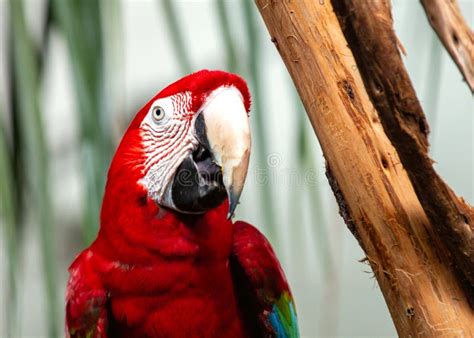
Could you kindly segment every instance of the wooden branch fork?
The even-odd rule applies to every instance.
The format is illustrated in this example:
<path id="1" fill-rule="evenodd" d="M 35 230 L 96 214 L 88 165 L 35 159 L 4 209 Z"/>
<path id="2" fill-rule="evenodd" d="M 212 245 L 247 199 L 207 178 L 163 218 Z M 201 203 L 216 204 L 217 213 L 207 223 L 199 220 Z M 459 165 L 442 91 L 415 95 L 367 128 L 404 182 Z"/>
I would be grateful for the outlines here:
<path id="1" fill-rule="evenodd" d="M 364 250 L 382 291 L 399 335 L 403 337 L 429 336 L 474 337 L 474 312 L 471 306 L 474 301 L 474 210 L 456 196 L 435 172 L 428 154 L 428 125 L 398 51 L 398 41 L 393 29 L 389 0 L 338 0 L 328 1 L 301 0 L 295 1 L 273 0 L 255 0 L 274 43 L 281 55 L 296 86 L 320 143 L 327 162 L 327 175 L 340 207 L 341 214 Z"/>
<path id="2" fill-rule="evenodd" d="M 472 92 L 474 92 L 474 33 L 469 27 L 461 14 L 458 2 L 457 0 L 421 0 L 429 21 L 439 38 L 455 62 Z"/>

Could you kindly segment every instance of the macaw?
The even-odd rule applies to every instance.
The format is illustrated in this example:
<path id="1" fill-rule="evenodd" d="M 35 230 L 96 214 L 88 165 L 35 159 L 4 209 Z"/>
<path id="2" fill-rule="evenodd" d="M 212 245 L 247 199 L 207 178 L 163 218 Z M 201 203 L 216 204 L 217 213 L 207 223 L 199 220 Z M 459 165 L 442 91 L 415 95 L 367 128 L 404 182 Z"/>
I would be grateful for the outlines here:
<path id="1" fill-rule="evenodd" d="M 66 337 L 233 337 L 299 337 L 294 303 L 286 278 L 271 246 L 263 234 L 250 224 L 232 220 L 247 174 L 251 143 L 249 123 L 250 95 L 245 81 L 237 75 L 221 71 L 202 70 L 185 77 L 163 89 L 138 112 L 125 133 L 110 166 L 100 216 L 100 228 L 96 240 L 76 258 L 69 268 L 70 275 L 66 293 Z"/>

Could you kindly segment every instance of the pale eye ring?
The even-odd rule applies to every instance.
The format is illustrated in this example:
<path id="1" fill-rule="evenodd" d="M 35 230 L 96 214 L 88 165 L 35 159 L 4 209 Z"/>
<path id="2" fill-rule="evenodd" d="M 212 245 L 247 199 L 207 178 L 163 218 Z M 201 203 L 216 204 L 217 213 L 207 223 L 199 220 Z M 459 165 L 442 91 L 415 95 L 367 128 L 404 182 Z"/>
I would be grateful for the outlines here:
<path id="1" fill-rule="evenodd" d="M 152 110 L 152 117 L 154 121 L 158 122 L 164 119 L 165 115 L 165 111 L 162 107 L 158 106 L 154 106 Z"/>

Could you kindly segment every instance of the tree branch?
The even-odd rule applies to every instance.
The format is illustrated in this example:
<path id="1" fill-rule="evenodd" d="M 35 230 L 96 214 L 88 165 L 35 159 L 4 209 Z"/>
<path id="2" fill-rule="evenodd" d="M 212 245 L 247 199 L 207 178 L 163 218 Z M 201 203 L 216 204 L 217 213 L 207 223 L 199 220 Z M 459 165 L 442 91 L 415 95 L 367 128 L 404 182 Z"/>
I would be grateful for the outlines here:
<path id="1" fill-rule="evenodd" d="M 329 1 L 301 0 L 297 1 L 257 0 L 257 5 L 266 24 L 272 40 L 280 53 L 296 86 L 320 143 L 328 165 L 328 176 L 344 217 L 365 252 L 385 298 L 399 335 L 403 337 L 453 335 L 474 336 L 474 314 L 449 262 L 449 254 L 423 209 L 399 154 L 387 135 L 382 122 L 366 91 L 351 51 L 348 47 L 337 18 Z M 408 121 L 404 126 L 406 133 L 413 137 L 416 146 L 426 150 L 428 145 L 426 140 L 427 126 L 423 114 L 417 114 L 417 110 L 411 108 L 419 102 L 412 102 L 410 97 L 404 98 L 404 92 L 399 92 L 403 116 Z M 385 88 L 380 78 L 373 86 L 383 95 Z M 401 74 L 399 86 L 411 86 Z M 391 27 L 391 20 L 382 17 L 385 28 Z M 382 69 L 392 69 L 392 64 L 386 63 Z M 377 17 L 380 13 L 368 11 L 372 17 Z M 378 53 L 384 52 L 380 47 Z"/>
<path id="2" fill-rule="evenodd" d="M 455 196 L 453 192 L 437 174 L 428 155 L 428 126 L 422 109 L 398 51 L 397 38 L 393 29 L 389 0 L 333 0 L 334 8 L 353 53 L 370 97 L 379 114 L 385 132 L 397 150 L 404 168 L 407 172 L 423 207 L 439 236 L 443 239 L 454 259 L 448 262 L 456 266 L 463 279 L 468 279 L 464 286 L 472 301 L 474 286 L 474 213 L 471 207 Z"/>
<path id="3" fill-rule="evenodd" d="M 457 0 L 420 0 L 423 6 L 430 24 L 449 53 L 461 72 L 471 91 L 474 92 L 474 34 L 462 16 Z"/>

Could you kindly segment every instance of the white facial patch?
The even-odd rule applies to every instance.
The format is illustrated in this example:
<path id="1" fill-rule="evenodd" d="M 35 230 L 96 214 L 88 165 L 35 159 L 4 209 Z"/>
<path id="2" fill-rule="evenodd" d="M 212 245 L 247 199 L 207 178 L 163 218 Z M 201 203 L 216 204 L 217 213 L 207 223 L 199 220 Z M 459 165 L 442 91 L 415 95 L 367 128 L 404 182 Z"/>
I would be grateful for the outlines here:
<path id="1" fill-rule="evenodd" d="M 169 186 L 173 181 L 174 176 L 179 166 L 183 161 L 197 146 L 198 142 L 194 134 L 194 120 L 191 113 L 188 109 L 192 98 L 191 93 L 187 92 L 156 100 L 152 105 L 148 113 L 141 123 L 141 133 L 144 152 L 146 156 L 145 167 L 146 174 L 140 183 L 144 185 L 148 192 L 149 197 L 159 204 L 164 206 L 173 207 L 171 199 Z M 157 111 L 165 114 L 158 119 Z"/>

